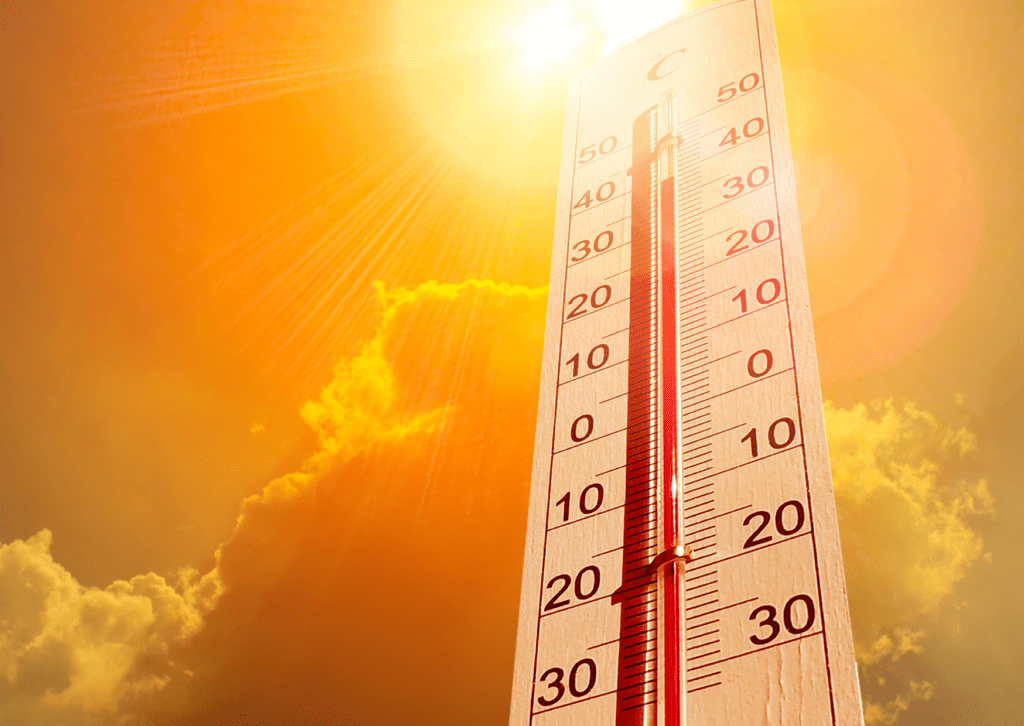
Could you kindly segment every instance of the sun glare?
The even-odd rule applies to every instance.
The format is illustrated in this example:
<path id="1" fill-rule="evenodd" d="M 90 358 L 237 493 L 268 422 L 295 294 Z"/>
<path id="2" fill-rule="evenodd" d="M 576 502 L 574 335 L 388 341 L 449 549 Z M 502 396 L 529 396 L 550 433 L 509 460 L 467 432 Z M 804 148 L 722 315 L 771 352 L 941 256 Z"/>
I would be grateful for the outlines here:
<path id="1" fill-rule="evenodd" d="M 634 0 L 630 2 L 619 0 L 589 0 L 588 4 L 606 36 L 601 55 L 606 55 L 621 45 L 655 29 L 686 11 L 686 3 L 682 0 Z"/>
<path id="2" fill-rule="evenodd" d="M 590 37 L 602 38 L 600 56 L 605 56 L 624 44 L 658 27 L 683 13 L 689 4 L 684 0 L 634 0 L 628 3 L 621 0 L 589 0 L 570 5 L 559 3 L 533 5 L 512 33 L 513 38 L 522 51 L 522 62 L 534 72 L 543 71 L 563 63 Z"/>
<path id="3" fill-rule="evenodd" d="M 569 9 L 562 5 L 549 5 L 533 11 L 512 36 L 523 51 L 524 59 L 532 69 L 539 70 L 554 63 L 564 63 L 583 41 L 585 34 L 571 22 Z"/>

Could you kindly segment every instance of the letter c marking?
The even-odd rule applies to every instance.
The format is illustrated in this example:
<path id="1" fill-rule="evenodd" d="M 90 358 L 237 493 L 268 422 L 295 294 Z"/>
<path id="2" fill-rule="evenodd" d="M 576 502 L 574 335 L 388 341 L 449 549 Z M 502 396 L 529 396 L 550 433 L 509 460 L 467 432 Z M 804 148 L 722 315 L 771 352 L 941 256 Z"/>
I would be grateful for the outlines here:
<path id="1" fill-rule="evenodd" d="M 672 52 L 658 59 L 654 66 L 649 71 L 646 78 L 651 81 L 656 81 L 665 77 L 675 70 L 675 67 L 664 74 L 660 74 L 660 70 L 662 65 L 666 60 L 674 55 L 685 53 L 686 47 Z M 657 54 L 652 60 L 657 59 Z"/>

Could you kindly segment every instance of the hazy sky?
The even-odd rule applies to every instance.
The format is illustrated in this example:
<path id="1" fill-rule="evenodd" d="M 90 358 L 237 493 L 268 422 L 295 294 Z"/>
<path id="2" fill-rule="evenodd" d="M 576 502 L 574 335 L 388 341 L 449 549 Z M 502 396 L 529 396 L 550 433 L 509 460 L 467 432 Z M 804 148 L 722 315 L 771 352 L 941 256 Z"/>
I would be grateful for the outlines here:
<path id="1" fill-rule="evenodd" d="M 675 2 L 566 2 L 580 40 L 569 57 L 530 69 L 518 31 L 543 3 L 454 1 L 166 0 L 92 3 L 0 1 L 0 724 L 360 724 L 502 724 L 507 717 L 566 82 L 613 43 L 672 16 Z M 776 0 L 775 7 L 847 574 L 868 721 L 878 724 L 989 726 L 1024 723 L 1024 627 L 1018 600 L 1024 565 L 1024 385 L 1024 239 L 1024 5 L 1018 0 Z"/>

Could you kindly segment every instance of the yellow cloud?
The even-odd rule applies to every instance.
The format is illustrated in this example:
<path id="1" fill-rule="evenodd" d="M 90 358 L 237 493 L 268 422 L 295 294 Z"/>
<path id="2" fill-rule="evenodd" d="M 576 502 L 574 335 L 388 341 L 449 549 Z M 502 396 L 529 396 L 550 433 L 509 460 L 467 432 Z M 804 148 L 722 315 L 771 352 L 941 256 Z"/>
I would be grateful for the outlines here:
<path id="1" fill-rule="evenodd" d="M 461 380 L 457 372 L 464 357 L 485 361 L 485 368 L 501 377 L 501 362 L 494 359 L 492 332 L 509 326 L 508 320 L 498 326 L 475 314 L 486 300 L 500 308 L 505 301 L 543 299 L 547 288 L 530 288 L 483 280 L 469 280 L 455 285 L 430 281 L 413 288 L 397 287 L 389 290 L 379 280 L 373 286 L 381 311 L 375 334 L 352 358 L 337 362 L 332 380 L 322 388 L 318 399 L 306 402 L 299 412 L 303 420 L 316 433 L 320 447 L 298 470 L 271 481 L 262 491 L 243 500 L 232 541 L 242 537 L 256 541 L 269 541 L 275 537 L 261 529 L 267 524 L 250 518 L 255 509 L 275 505 L 315 490 L 316 483 L 340 464 L 363 455 L 374 455 L 409 440 L 439 432 L 455 408 L 459 394 L 481 382 Z M 288 566 L 292 553 L 288 546 L 279 540 L 261 565 L 268 575 Z M 216 553 L 217 565 L 210 575 L 221 578 L 220 563 L 225 551 L 222 546 Z"/>
<path id="2" fill-rule="evenodd" d="M 914 701 L 929 700 L 935 691 L 933 685 L 927 682 L 911 681 L 908 692 L 898 695 L 892 700 L 883 704 L 879 704 L 870 700 L 864 700 L 865 723 L 871 725 L 890 726 L 895 723 L 901 713 L 907 710 Z"/>
<path id="3" fill-rule="evenodd" d="M 53 535 L 45 529 L 30 538 L 0 546 L 0 702 L 0 723 L 46 725 L 95 723 L 102 715 L 112 713 L 120 699 L 129 693 L 158 689 L 166 682 L 166 676 L 153 669 L 140 667 L 140 661 L 164 662 L 171 646 L 195 635 L 216 598 L 217 584 L 212 577 L 200 578 L 193 569 L 180 572 L 177 588 L 153 573 L 114 582 L 106 588 L 84 587 L 49 554 Z"/>
<path id="4" fill-rule="evenodd" d="M 398 403 L 398 389 L 395 373 L 388 354 L 396 318 L 406 309 L 434 301 L 452 301 L 470 292 L 481 292 L 499 297 L 535 299 L 546 294 L 546 288 L 530 288 L 485 280 L 469 280 L 459 284 L 447 284 L 431 281 L 412 288 L 398 287 L 388 291 L 380 280 L 373 285 L 381 308 L 379 325 L 374 336 L 352 359 L 339 361 L 335 366 L 333 380 L 323 387 L 318 400 L 306 402 L 300 412 L 302 419 L 317 435 L 321 449 L 304 463 L 302 470 L 278 478 L 265 487 L 262 493 L 244 500 L 242 519 L 246 505 L 288 499 L 309 486 L 336 463 L 350 460 L 361 454 L 369 454 L 413 436 L 434 433 L 440 429 L 448 412 L 449 404 L 409 415 Z"/>
<path id="5" fill-rule="evenodd" d="M 858 661 L 870 680 L 879 681 L 879 670 L 908 654 L 921 652 L 927 621 L 938 613 L 940 605 L 983 552 L 982 539 L 972 524 L 973 516 L 993 513 L 993 502 L 985 480 L 970 482 L 950 474 L 975 445 L 974 437 L 964 429 L 954 429 L 910 403 L 896 404 L 892 400 L 842 409 L 826 404 L 826 425 Z M 870 724 L 891 724 L 915 700 L 929 699 L 933 689 L 926 683 L 903 684 L 903 692 L 882 705 L 865 696 L 865 719 Z M 882 681 L 899 680 L 897 674 Z"/>

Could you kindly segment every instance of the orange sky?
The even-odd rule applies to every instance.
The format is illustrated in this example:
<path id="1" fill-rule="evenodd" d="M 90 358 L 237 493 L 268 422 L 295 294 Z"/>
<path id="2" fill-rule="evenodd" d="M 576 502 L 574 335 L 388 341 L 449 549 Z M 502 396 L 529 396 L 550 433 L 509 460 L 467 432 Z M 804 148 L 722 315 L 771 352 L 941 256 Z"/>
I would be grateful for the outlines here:
<path id="1" fill-rule="evenodd" d="M 597 2 L 575 4 L 582 40 L 571 56 L 530 75 L 514 37 L 527 3 L 467 0 L 318 3 L 311 0 L 108 2 L 0 4 L 0 145 L 0 722 L 32 724 L 395 724 L 501 724 L 507 714 L 566 79 L 596 59 L 606 39 Z M 776 0 L 775 6 L 825 397 L 862 679 L 875 724 L 1019 724 L 1024 628 L 1017 614 L 1024 534 L 1019 445 L 1024 429 L 1021 269 L 1024 9 L 1019 2 Z"/>

